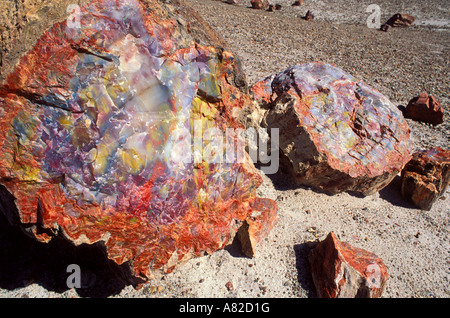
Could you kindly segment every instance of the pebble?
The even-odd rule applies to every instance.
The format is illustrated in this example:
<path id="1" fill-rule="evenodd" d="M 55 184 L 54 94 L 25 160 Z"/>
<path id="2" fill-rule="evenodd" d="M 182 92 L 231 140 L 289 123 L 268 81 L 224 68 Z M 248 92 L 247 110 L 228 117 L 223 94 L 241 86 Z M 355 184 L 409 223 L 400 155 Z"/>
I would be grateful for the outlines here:
<path id="1" fill-rule="evenodd" d="M 233 291 L 234 289 L 234 287 L 231 281 L 230 281 L 226 283 L 225 287 L 226 287 L 228 291 Z"/>
<path id="2" fill-rule="evenodd" d="M 311 233 L 315 233 L 317 230 L 318 229 L 314 226 L 313 226 L 309 228 L 308 227 L 307 232 Z"/>

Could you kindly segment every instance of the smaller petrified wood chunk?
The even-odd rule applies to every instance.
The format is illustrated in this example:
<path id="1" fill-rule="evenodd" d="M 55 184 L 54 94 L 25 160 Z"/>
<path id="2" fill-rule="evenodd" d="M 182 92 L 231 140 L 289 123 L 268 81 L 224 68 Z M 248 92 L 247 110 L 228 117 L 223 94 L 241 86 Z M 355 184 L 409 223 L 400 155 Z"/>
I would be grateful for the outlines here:
<path id="1" fill-rule="evenodd" d="M 267 206 L 267 202 L 262 201 L 257 198 L 253 201 L 252 208 L 254 212 L 245 220 L 237 232 L 237 237 L 241 244 L 242 253 L 249 257 L 253 257 L 255 253 L 256 247 L 260 240 L 268 236 L 270 231 L 275 225 L 278 219 L 278 214 L 271 211 L 277 210 L 276 203 L 272 201 Z"/>
<path id="2" fill-rule="evenodd" d="M 398 13 L 389 18 L 387 22 L 380 27 L 380 30 L 383 31 L 387 32 L 388 31 L 390 27 L 408 27 L 414 22 L 416 18 L 413 16 L 406 14 L 402 13 Z"/>
<path id="3" fill-rule="evenodd" d="M 246 125 L 258 125 L 269 130 L 279 129 L 279 164 L 281 169 L 291 175 L 298 184 L 312 187 L 333 194 L 346 191 L 354 191 L 368 196 L 384 188 L 402 169 L 410 159 L 411 145 L 408 126 L 399 109 L 380 93 L 371 87 L 335 66 L 318 62 L 293 66 L 280 73 L 272 75 L 256 83 L 251 89 L 256 100 L 255 109 L 251 115 L 258 114 L 259 118 Z"/>
<path id="4" fill-rule="evenodd" d="M 408 104 L 403 113 L 405 117 L 417 121 L 425 122 L 433 125 L 437 125 L 443 123 L 444 119 L 444 112 L 443 108 L 440 104 L 435 98 L 435 97 L 426 93 L 421 93 L 420 95 L 410 100 Z"/>
<path id="5" fill-rule="evenodd" d="M 400 13 L 398 13 L 394 15 L 385 23 L 388 25 L 394 27 L 407 27 L 411 25 L 415 20 L 416 19 L 415 17 L 408 14 Z"/>
<path id="6" fill-rule="evenodd" d="M 401 175 L 402 181 L 402 185 L 401 189 L 402 195 L 413 203 L 418 207 L 424 210 L 430 210 L 434 202 L 445 192 L 450 180 L 450 151 L 438 147 L 424 151 L 416 152 L 403 170 Z"/>
<path id="7" fill-rule="evenodd" d="M 362 249 L 353 247 L 347 243 L 339 241 L 333 232 L 330 232 L 325 240 L 319 243 L 318 246 L 311 251 L 308 258 L 311 268 L 311 272 L 318 297 L 323 298 L 379 298 L 384 291 L 388 275 L 387 269 L 382 260 L 372 253 Z"/>
<path id="8" fill-rule="evenodd" d="M 251 5 L 253 9 L 260 9 L 264 10 L 268 9 L 270 4 L 268 0 L 251 0 Z"/>

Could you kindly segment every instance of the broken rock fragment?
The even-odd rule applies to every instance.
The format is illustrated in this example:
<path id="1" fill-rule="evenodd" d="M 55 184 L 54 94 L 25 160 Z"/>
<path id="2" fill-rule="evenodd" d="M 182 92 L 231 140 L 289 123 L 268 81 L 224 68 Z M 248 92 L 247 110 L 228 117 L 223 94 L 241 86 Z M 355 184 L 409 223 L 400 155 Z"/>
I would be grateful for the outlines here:
<path id="1" fill-rule="evenodd" d="M 320 63 L 313 63 L 293 66 L 282 72 L 268 77 L 256 83 L 252 88 L 256 102 L 256 109 L 252 114 L 260 113 L 259 119 L 252 118 L 252 126 L 259 121 L 261 127 L 279 130 L 279 155 L 280 167 L 292 176 L 298 184 L 309 186 L 331 193 L 338 193 L 344 191 L 355 191 L 365 195 L 370 195 L 386 186 L 401 170 L 410 158 L 411 145 L 408 126 L 400 111 L 383 95 L 363 82 L 334 66 Z"/>
<path id="2" fill-rule="evenodd" d="M 413 120 L 424 122 L 434 125 L 442 124 L 444 120 L 444 110 L 440 103 L 436 100 L 434 96 L 428 95 L 425 91 L 418 96 L 411 99 L 406 107 L 403 112 L 404 116 Z"/>
<path id="3" fill-rule="evenodd" d="M 252 209 L 254 212 L 245 220 L 243 225 L 238 229 L 237 236 L 241 244 L 242 253 L 249 257 L 253 257 L 255 253 L 258 243 L 264 238 L 268 236 L 270 231 L 275 225 L 278 219 L 278 215 L 272 212 L 275 207 L 275 203 L 270 203 L 274 206 L 270 206 L 269 202 L 258 198 L 253 201 Z"/>
<path id="4" fill-rule="evenodd" d="M 445 193 L 450 181 L 450 150 L 448 150 L 439 147 L 414 153 L 412 159 L 406 165 L 402 171 L 401 176 L 401 192 L 404 197 L 412 202 L 418 207 L 424 210 L 430 210 L 433 204 L 439 197 Z"/>
<path id="5" fill-rule="evenodd" d="M 360 248 L 356 248 L 345 242 L 339 241 L 333 232 L 330 232 L 326 238 L 310 251 L 308 258 L 311 268 L 311 273 L 318 297 L 323 298 L 377 298 L 381 296 L 385 288 L 387 280 L 389 276 L 385 265 L 381 259 L 376 255 Z"/>
<path id="6" fill-rule="evenodd" d="M 310 10 L 308 10 L 306 14 L 303 18 L 305 20 L 313 20 L 314 18 L 314 16 Z"/>
<path id="7" fill-rule="evenodd" d="M 257 240 L 270 229 L 277 211 L 276 202 L 256 197 L 256 190 L 263 181 L 248 155 L 237 148 L 240 136 L 236 133 L 225 140 L 226 132 L 244 128 L 237 118 L 239 111 L 251 102 L 240 72 L 239 62 L 207 25 L 179 2 L 124 0 L 95 0 L 80 8 L 79 25 L 74 26 L 63 19 L 44 32 L 33 48 L 21 58 L 15 69 L 0 88 L 0 185 L 14 196 L 20 222 L 40 241 L 47 242 L 57 235 L 62 235 L 75 244 L 104 242 L 108 257 L 118 264 L 128 264 L 134 277 L 144 280 L 171 271 L 190 257 L 211 253 L 231 243 L 239 226 L 246 222 L 260 222 L 253 237 Z M 13 221 L 16 211 L 2 210 Z M 268 218 L 268 224 L 262 225 L 264 216 Z"/>
<path id="8" fill-rule="evenodd" d="M 413 16 L 408 14 L 402 13 L 397 13 L 387 20 L 386 24 L 391 26 L 392 27 L 407 27 L 411 25 L 415 20 L 416 18 Z"/>
<path id="9" fill-rule="evenodd" d="M 380 30 L 387 32 L 388 31 L 390 27 L 407 27 L 411 25 L 415 20 L 416 19 L 415 17 L 408 14 L 400 13 L 398 13 L 389 18 L 387 22 L 380 27 Z"/>
<path id="10" fill-rule="evenodd" d="M 251 0 L 251 5 L 253 9 L 260 9 L 264 10 L 268 9 L 270 4 L 268 0 Z"/>

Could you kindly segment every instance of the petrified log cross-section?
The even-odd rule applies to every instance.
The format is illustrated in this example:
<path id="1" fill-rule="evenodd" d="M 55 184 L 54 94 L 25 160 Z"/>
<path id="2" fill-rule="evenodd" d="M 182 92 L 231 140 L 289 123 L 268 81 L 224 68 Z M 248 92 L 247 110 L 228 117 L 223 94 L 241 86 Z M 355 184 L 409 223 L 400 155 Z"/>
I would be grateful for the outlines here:
<path id="1" fill-rule="evenodd" d="M 193 16 L 182 15 L 176 6 L 177 2 L 127 0 L 123 1 L 95 0 L 80 9 L 79 25 L 69 25 L 66 20 L 56 24 L 43 34 L 34 47 L 23 57 L 0 90 L 0 181 L 15 198 L 21 222 L 31 228 L 38 239 L 45 242 L 58 233 L 77 244 L 104 241 L 109 258 L 120 264 L 128 261 L 135 277 L 149 278 L 159 271 L 170 272 L 178 264 L 192 256 L 199 256 L 222 248 L 231 241 L 241 223 L 250 218 L 249 223 L 264 222 L 258 215 L 267 215 L 269 228 L 276 218 L 277 207 L 274 201 L 256 197 L 256 190 L 262 180 L 247 154 L 242 161 L 219 160 L 213 163 L 196 157 L 192 145 L 194 127 L 211 128 L 224 132 L 228 128 L 244 128 L 237 119 L 239 110 L 250 103 L 238 62 L 231 52 L 218 47 L 197 44 L 187 19 L 192 19 L 192 29 L 200 24 Z M 223 144 L 224 149 L 214 149 L 218 153 L 238 151 Z M 257 233 L 267 233 L 268 229 L 260 223 L 258 229 Z M 204 140 L 203 148 L 211 150 L 211 144 Z"/>

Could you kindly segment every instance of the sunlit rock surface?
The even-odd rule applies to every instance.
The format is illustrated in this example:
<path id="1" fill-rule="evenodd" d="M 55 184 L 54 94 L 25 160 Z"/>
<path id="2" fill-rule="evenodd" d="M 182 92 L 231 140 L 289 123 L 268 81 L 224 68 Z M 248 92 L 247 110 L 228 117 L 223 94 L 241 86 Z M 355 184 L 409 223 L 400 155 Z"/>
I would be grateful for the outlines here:
<path id="1" fill-rule="evenodd" d="M 411 99 L 406 107 L 403 111 L 404 118 L 409 118 L 414 120 L 428 123 L 432 125 L 438 125 L 444 123 L 444 111 L 443 107 L 436 99 L 433 95 L 429 95 L 424 92 Z"/>
<path id="2" fill-rule="evenodd" d="M 402 195 L 413 203 L 418 207 L 424 210 L 430 210 L 437 199 L 444 194 L 450 182 L 450 150 L 438 147 L 414 153 L 412 158 L 406 165 L 402 171 L 401 176 L 402 185 L 401 188 Z"/>
<path id="3" fill-rule="evenodd" d="M 250 3 L 253 9 L 261 9 L 266 10 L 269 6 L 269 1 L 267 0 L 251 0 Z"/>
<path id="4" fill-rule="evenodd" d="M 369 195 L 385 187 L 401 170 L 410 158 L 411 144 L 409 137 L 409 128 L 400 111 L 382 94 L 340 69 L 331 65 L 319 63 L 296 65 L 278 74 L 274 74 L 255 84 L 252 88 L 260 114 L 259 119 L 261 127 L 279 128 L 280 166 L 292 175 L 299 184 L 310 186 L 331 193 L 346 191 L 355 191 L 365 195 Z M 253 118 L 253 123 L 259 122 Z"/>
<path id="5" fill-rule="evenodd" d="M 383 261 L 376 255 L 366 250 L 354 247 L 347 243 L 339 241 L 333 232 L 330 232 L 324 240 L 318 243 L 317 247 L 310 251 L 308 258 L 311 268 L 311 273 L 318 297 L 323 298 L 379 298 L 385 290 L 387 280 L 389 276 L 386 266 Z"/>
<path id="6" fill-rule="evenodd" d="M 60 233 L 76 244 L 104 241 L 109 258 L 120 264 L 129 262 L 133 275 L 144 279 L 153 277 L 155 273 L 172 271 L 177 264 L 191 257 L 213 252 L 229 243 L 242 223 L 253 220 L 263 212 L 273 225 L 277 210 L 275 202 L 256 197 L 256 190 L 262 180 L 246 153 L 238 161 L 239 149 L 226 147 L 225 130 L 244 128 L 236 119 L 240 109 L 250 102 L 237 71 L 240 65 L 231 53 L 221 48 L 195 44 L 186 16 L 177 16 L 174 8 L 166 6 L 162 1 L 120 1 L 96 0 L 82 8 L 78 16 L 54 25 L 21 60 L 0 90 L 0 183 L 15 197 L 21 223 L 40 240 L 45 242 Z M 236 134 L 231 139 L 237 146 L 240 136 Z M 208 132 L 215 136 L 194 134 L 199 131 Z"/>

